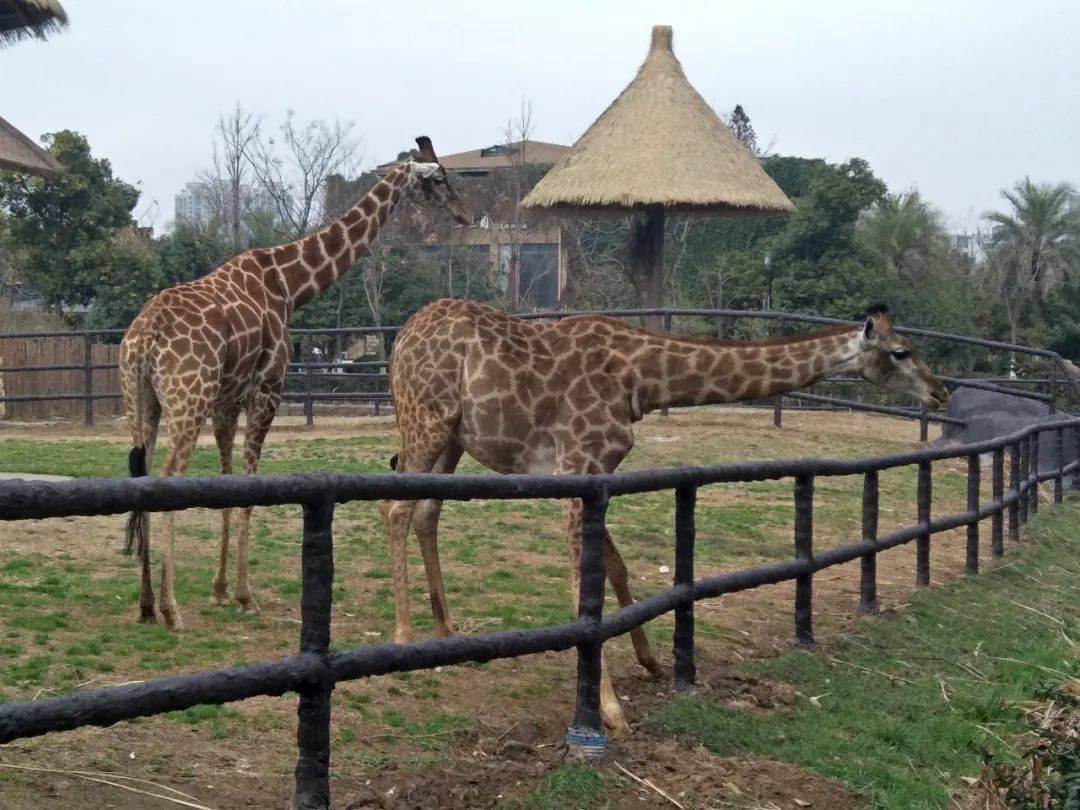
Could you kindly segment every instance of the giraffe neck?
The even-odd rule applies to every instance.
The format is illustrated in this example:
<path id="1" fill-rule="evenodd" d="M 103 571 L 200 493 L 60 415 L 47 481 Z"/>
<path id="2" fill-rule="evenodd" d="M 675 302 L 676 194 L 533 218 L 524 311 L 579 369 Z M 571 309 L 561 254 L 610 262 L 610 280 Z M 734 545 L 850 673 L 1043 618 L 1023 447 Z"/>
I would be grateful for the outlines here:
<path id="1" fill-rule="evenodd" d="M 642 355 L 638 400 L 642 413 L 661 407 L 738 402 L 771 396 L 803 388 L 827 377 L 857 371 L 861 327 L 851 326 L 814 333 L 788 340 L 738 343 L 717 341 L 698 342 L 652 334 L 649 346 Z"/>
<path id="2" fill-rule="evenodd" d="M 349 210 L 316 233 L 275 249 L 275 257 L 281 256 L 285 266 L 279 268 L 289 301 L 289 311 L 323 292 L 349 270 L 369 248 L 383 224 L 415 178 L 407 163 L 392 170 Z"/>

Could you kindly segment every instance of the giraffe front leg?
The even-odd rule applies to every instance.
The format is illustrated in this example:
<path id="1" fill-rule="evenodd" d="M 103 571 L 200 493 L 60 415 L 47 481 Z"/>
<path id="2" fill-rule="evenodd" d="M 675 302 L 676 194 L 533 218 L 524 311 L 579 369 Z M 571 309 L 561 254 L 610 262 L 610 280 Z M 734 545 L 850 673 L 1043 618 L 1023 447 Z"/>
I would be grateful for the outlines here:
<path id="1" fill-rule="evenodd" d="M 614 739 L 629 736 L 632 732 L 613 686 L 603 649 L 601 655 L 600 700 L 600 712 L 602 721 L 608 736 Z M 581 502 L 577 498 L 568 502 L 566 532 L 570 559 L 571 575 L 571 594 L 574 614 L 578 615 L 580 594 L 581 518 Z"/>
<path id="2" fill-rule="evenodd" d="M 621 607 L 626 607 L 634 603 L 628 582 L 629 576 L 624 560 L 608 533 L 605 544 L 605 560 L 607 575 Z M 654 677 L 660 677 L 664 673 L 656 658 L 643 627 L 636 627 L 629 632 L 637 661 Z"/>

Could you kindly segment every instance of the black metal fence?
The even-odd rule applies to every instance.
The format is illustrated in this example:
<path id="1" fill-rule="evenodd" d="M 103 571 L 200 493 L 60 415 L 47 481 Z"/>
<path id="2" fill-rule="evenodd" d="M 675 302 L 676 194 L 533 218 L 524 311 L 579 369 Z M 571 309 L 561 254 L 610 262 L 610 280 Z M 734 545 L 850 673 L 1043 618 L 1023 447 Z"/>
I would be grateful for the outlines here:
<path id="1" fill-rule="evenodd" d="M 292 329 L 296 359 L 289 367 L 283 396 L 284 402 L 300 403 L 308 425 L 314 424 L 317 403 L 359 403 L 371 405 L 376 415 L 391 402 L 385 360 L 342 361 L 343 346 L 356 337 L 375 335 L 387 348 L 400 326 Z M 1028 380 L 994 377 L 983 379 L 942 378 L 950 388 L 962 385 L 1013 394 L 1045 402 L 1051 414 L 1058 409 L 1068 410 L 1073 391 L 1065 381 L 1062 358 L 1057 353 L 1044 349 L 910 327 L 899 327 L 901 333 L 925 339 L 954 351 L 967 347 L 1005 352 L 1023 356 L 1044 364 L 1047 376 Z M 804 392 L 792 393 L 772 399 L 775 423 L 780 426 L 785 403 L 802 407 L 859 410 L 917 419 L 922 440 L 926 440 L 929 423 L 958 422 L 948 417 L 892 403 L 886 398 L 865 393 L 871 388 L 863 381 L 855 378 L 821 384 L 834 394 L 829 396 Z M 81 337 L 86 347 L 84 364 L 21 366 L 0 366 L 0 374 L 71 370 L 83 370 L 84 383 L 81 391 L 1 397 L 0 402 L 80 400 L 84 401 L 84 421 L 93 424 L 95 400 L 119 399 L 119 392 L 95 391 L 93 371 L 116 368 L 116 363 L 94 364 L 90 349 L 95 340 L 118 340 L 123 330 L 94 330 L 74 332 L 13 333 L 0 338 Z M 676 320 L 693 318 L 716 322 L 736 322 L 743 319 L 801 324 L 840 325 L 856 322 L 782 312 L 714 309 L 641 309 L 608 311 L 564 311 L 525 313 L 520 317 L 535 319 L 556 319 L 582 314 L 603 314 L 640 320 L 661 316 L 666 331 L 674 331 Z M 846 391 L 852 392 L 851 396 L 836 396 Z"/>
<path id="2" fill-rule="evenodd" d="M 674 671 L 676 687 L 684 689 L 695 681 L 693 604 L 700 600 L 794 579 L 794 637 L 800 644 L 813 644 L 813 577 L 818 570 L 861 559 L 860 613 L 877 610 L 876 554 L 915 540 L 917 586 L 930 585 L 932 534 L 966 526 L 966 572 L 979 573 L 981 522 L 990 517 L 990 559 L 1002 557 L 1006 532 L 1013 543 L 1019 540 L 1019 526 L 1039 509 L 1039 484 L 1052 481 L 1052 501 L 1061 502 L 1067 478 L 1080 489 L 1080 458 L 1065 459 L 1065 431 L 1069 431 L 1080 454 L 1080 419 L 1071 417 L 984 442 L 856 460 L 776 460 L 598 475 L 538 476 L 529 475 L 323 474 L 156 479 L 102 479 L 60 483 L 0 482 L 0 519 L 6 520 L 252 505 L 299 504 L 303 509 L 300 653 L 271 661 L 0 706 L 0 742 L 88 725 L 104 725 L 206 703 L 218 704 L 263 695 L 299 694 L 295 808 L 328 808 L 330 799 L 330 695 L 337 682 L 377 675 L 577 648 L 577 704 L 572 724 L 573 740 L 602 744 L 599 705 L 600 653 L 603 643 L 668 612 L 675 612 Z M 584 507 L 578 620 L 571 624 L 330 651 L 331 596 L 334 571 L 332 528 L 335 503 L 378 499 L 581 498 Z M 794 479 L 794 558 L 696 580 L 694 571 L 696 490 L 710 484 L 785 479 Z M 674 586 L 614 612 L 604 615 L 606 509 L 610 498 L 672 488 L 676 492 Z M 862 534 L 857 541 L 823 551 L 814 550 L 814 485 L 817 477 L 863 475 Z M 878 534 L 879 471 L 911 465 L 918 465 L 916 523 L 882 536 Z M 932 462 L 960 458 L 967 459 L 966 511 L 936 518 L 932 513 Z M 981 454 L 991 455 L 992 498 L 983 502 L 980 492 Z M 1039 444 L 1042 433 L 1051 436 L 1052 466 L 1040 473 Z M 1009 457 L 1009 484 L 1005 485 L 1006 453 Z"/>

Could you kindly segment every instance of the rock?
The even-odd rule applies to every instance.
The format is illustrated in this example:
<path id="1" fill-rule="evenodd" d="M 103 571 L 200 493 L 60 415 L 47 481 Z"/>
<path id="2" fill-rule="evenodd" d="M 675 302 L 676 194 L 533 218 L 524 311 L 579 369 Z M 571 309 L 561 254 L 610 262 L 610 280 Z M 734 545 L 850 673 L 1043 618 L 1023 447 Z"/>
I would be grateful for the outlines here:
<path id="1" fill-rule="evenodd" d="M 946 415 L 967 421 L 964 425 L 943 424 L 941 442 L 963 444 L 982 441 L 1011 434 L 1031 425 L 1053 423 L 1070 417 L 1062 412 L 1049 414 L 1045 403 L 1035 400 L 1003 393 L 958 386 L 951 395 Z M 1056 468 L 1055 449 L 1055 435 L 1053 431 L 1045 431 L 1040 435 L 1039 468 L 1042 473 Z M 1063 451 L 1065 462 L 1078 457 L 1077 441 L 1073 431 L 1064 431 Z M 1067 488 L 1071 488 L 1072 483 L 1067 476 L 1065 483 Z"/>

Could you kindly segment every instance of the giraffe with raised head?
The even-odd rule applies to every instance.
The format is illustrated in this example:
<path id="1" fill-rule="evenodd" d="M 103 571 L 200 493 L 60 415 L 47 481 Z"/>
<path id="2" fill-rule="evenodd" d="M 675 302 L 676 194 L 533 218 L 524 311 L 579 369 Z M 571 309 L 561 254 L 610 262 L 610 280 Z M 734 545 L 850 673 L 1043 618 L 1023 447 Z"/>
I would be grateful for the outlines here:
<path id="1" fill-rule="evenodd" d="M 545 322 L 517 318 L 476 302 L 440 299 L 417 312 L 399 332 L 390 359 L 390 382 L 401 443 L 394 467 L 399 473 L 453 472 L 464 452 L 497 473 L 613 473 L 634 445 L 633 424 L 649 412 L 663 407 L 727 403 L 763 398 L 802 388 L 833 375 L 856 374 L 888 390 L 912 395 L 930 408 L 947 402 L 947 391 L 895 330 L 885 308 L 875 308 L 862 323 L 781 339 L 747 342 L 687 338 L 647 331 L 608 316 L 586 315 Z M 441 501 L 382 501 L 380 505 L 390 544 L 396 617 L 395 641 L 412 639 L 405 546 L 410 526 L 415 528 L 424 562 L 437 637 L 452 634 L 438 554 L 437 533 Z M 577 612 L 581 525 L 581 501 L 570 500 L 567 507 L 566 536 L 569 548 L 572 604 Z M 606 572 L 620 605 L 632 604 L 626 565 L 609 535 L 605 549 Z M 605 665 L 601 685 L 601 710 L 605 725 L 615 735 L 629 731 Z M 654 675 L 661 670 L 641 627 L 630 633 L 637 660 Z"/>
<path id="2" fill-rule="evenodd" d="M 358 203 L 319 231 L 288 244 L 246 251 L 199 279 L 164 290 L 149 300 L 125 333 L 120 348 L 120 380 L 133 446 L 129 459 L 130 475 L 148 475 L 161 418 L 167 426 L 169 446 L 160 475 L 166 477 L 184 475 L 205 418 L 211 417 L 223 475 L 232 472 L 233 446 L 241 410 L 247 413 L 243 458 L 245 474 L 256 473 L 264 441 L 279 404 L 291 348 L 287 321 L 296 308 L 328 288 L 365 253 L 393 209 L 404 197 L 443 210 L 464 226 L 473 221 L 450 184 L 427 136 L 419 138 L 417 155 L 393 168 Z M 136 511 L 128 522 L 127 553 L 136 543 L 141 560 L 140 620 L 157 621 L 150 572 L 148 516 Z M 174 552 L 173 514 L 165 513 L 159 609 L 169 629 L 181 629 L 182 621 L 173 592 Z M 251 592 L 247 569 L 251 507 L 241 510 L 237 548 L 235 597 L 244 611 L 259 610 Z M 231 510 L 221 511 L 221 534 L 218 570 L 211 586 L 217 604 L 228 604 L 227 573 Z"/>

